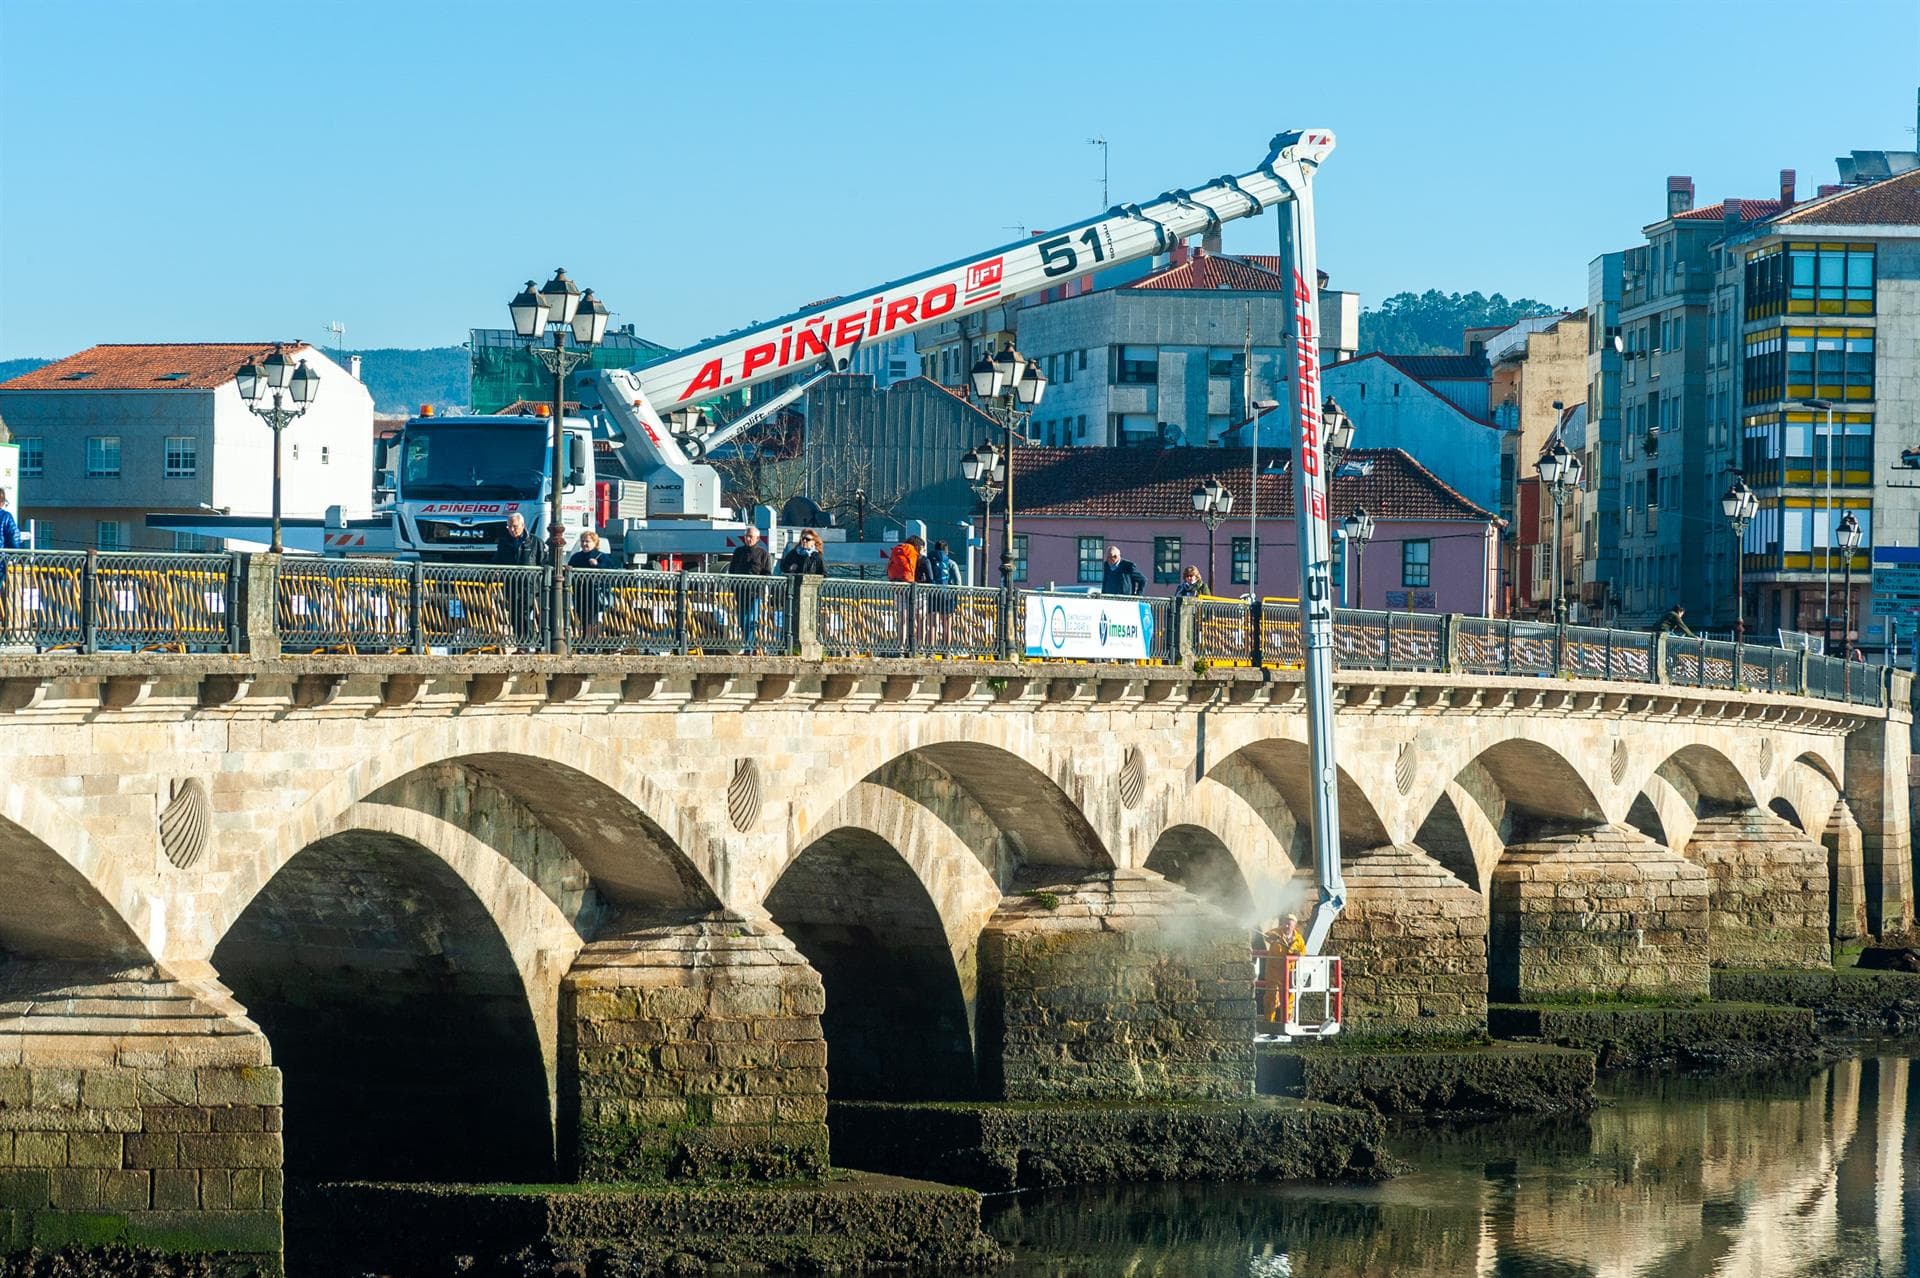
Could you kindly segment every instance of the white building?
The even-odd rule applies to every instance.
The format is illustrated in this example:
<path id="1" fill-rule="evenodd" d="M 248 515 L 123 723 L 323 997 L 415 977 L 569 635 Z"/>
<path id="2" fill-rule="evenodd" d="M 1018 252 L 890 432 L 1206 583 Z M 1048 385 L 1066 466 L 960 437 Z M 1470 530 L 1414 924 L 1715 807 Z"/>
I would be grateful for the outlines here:
<path id="1" fill-rule="evenodd" d="M 271 510 L 273 433 L 239 398 L 234 375 L 248 360 L 261 361 L 275 348 L 272 342 L 244 343 L 114 344 L 96 346 L 0 384 L 0 409 L 19 446 L 25 501 L 19 517 L 37 520 L 41 549 L 214 549 L 190 535 L 147 530 L 143 518 L 150 513 L 196 512 L 205 506 L 264 516 Z M 343 505 L 349 514 L 366 514 L 371 503 L 373 401 L 365 386 L 316 348 L 296 341 L 280 344 L 290 361 L 304 361 L 321 380 L 305 414 L 286 429 L 283 442 L 283 512 L 286 517 L 321 516 L 328 505 Z"/>

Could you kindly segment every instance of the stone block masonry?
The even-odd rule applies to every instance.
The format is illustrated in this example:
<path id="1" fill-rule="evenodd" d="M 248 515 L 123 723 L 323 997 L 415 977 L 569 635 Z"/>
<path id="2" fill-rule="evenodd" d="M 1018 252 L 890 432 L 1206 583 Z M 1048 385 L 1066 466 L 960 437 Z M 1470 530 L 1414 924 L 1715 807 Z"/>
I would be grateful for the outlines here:
<path id="1" fill-rule="evenodd" d="M 224 1253 L 228 1273 L 279 1274 L 282 1230 L 282 1102 L 280 1073 L 269 1062 L 267 1043 L 217 985 L 172 980 L 153 967 L 110 972 L 72 963 L 10 960 L 0 967 L 0 1245 L 0 1252 L 117 1246 L 155 1253 Z"/>
<path id="2" fill-rule="evenodd" d="M 1493 872 L 1489 948 L 1489 987 L 1494 1000 L 1517 1001 L 1616 994 L 1667 997 L 1705 997 L 1710 983 L 1707 871 L 1632 830 L 1615 825 L 1511 845 Z"/>
<path id="3" fill-rule="evenodd" d="M 1753 968 L 1822 968 L 1830 966 L 1828 858 L 1826 850 L 1792 825 L 1769 812 L 1749 809 L 1705 818 L 1696 825 L 1684 852 L 1687 859 L 1707 869 L 1710 951 L 1714 967 Z"/>
<path id="4" fill-rule="evenodd" d="M 1246 929 L 1150 871 L 1118 871 L 1077 882 L 1038 887 L 1009 897 L 988 923 L 980 942 L 979 1034 L 982 1086 L 988 1098 L 1008 1101 L 1238 1099 L 1252 1094 L 1254 1014 Z"/>
<path id="5" fill-rule="evenodd" d="M 1346 1034 L 1466 1034 L 1485 1030 L 1488 916 L 1480 895 L 1414 845 L 1399 845 L 1363 851 L 1343 865 L 1348 900 L 1330 935 L 1326 952 L 1341 956 Z"/>
<path id="6" fill-rule="evenodd" d="M 720 913 L 669 921 L 619 923 L 582 951 L 562 987 L 559 1088 L 563 1166 L 568 1176 L 588 1181 L 771 1180 L 822 1174 L 828 1161 L 826 1046 L 819 1023 L 825 995 L 820 978 L 779 930 L 736 914 Z"/>

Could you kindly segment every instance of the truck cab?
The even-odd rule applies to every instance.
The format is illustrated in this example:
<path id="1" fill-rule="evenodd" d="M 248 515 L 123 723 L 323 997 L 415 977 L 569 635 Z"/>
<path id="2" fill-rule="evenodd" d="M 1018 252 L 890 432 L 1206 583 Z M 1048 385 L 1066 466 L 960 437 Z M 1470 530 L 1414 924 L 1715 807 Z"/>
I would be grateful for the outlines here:
<path id="1" fill-rule="evenodd" d="M 429 411 L 410 419 L 394 439 L 385 440 L 376 461 L 376 495 L 389 503 L 397 546 L 427 559 L 457 562 L 491 560 L 510 514 L 519 511 L 536 540 L 546 541 L 553 450 L 551 418 L 544 415 L 436 416 Z M 590 421 L 568 417 L 564 422 L 566 443 L 562 484 L 563 528 L 570 546 L 581 532 L 594 527 L 595 472 Z"/>

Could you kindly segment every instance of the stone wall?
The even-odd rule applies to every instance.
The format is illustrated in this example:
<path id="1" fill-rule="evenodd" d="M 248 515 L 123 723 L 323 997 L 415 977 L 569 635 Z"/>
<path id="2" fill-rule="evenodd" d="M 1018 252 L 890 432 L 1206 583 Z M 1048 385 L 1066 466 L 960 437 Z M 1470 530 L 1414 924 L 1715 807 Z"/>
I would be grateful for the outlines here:
<path id="1" fill-rule="evenodd" d="M 36 1248 L 119 1246 L 170 1253 L 231 1252 L 233 1273 L 279 1273 L 282 1227 L 281 1079 L 269 1061 L 266 1041 L 217 985 L 174 981 L 152 967 L 107 973 L 66 963 L 5 960 L 0 955 L 0 1255 Z"/>
<path id="2" fill-rule="evenodd" d="M 582 1180 L 777 1179 L 824 1172 L 828 1155 L 826 1119 L 827 1053 L 819 1022 L 825 999 L 820 978 L 779 930 L 736 914 L 717 913 L 671 922 L 615 924 L 608 935 L 585 947 L 561 987 L 560 1124 L 565 1173 Z"/>
<path id="3" fill-rule="evenodd" d="M 1830 966 L 1828 866 L 1826 849 L 1780 817 L 1755 808 L 1707 817 L 1697 823 L 1685 849 L 1687 859 L 1707 869 L 1710 952 L 1713 966 L 1738 968 L 1821 967 Z"/>
<path id="4" fill-rule="evenodd" d="M 1709 982 L 1708 890 L 1706 871 L 1635 831 L 1616 825 L 1510 845 L 1492 874 L 1489 962 L 1490 996 L 1498 1002 L 1616 993 L 1680 997 L 1706 996 Z"/>
<path id="5" fill-rule="evenodd" d="M 982 1088 L 986 1098 L 1019 1101 L 1239 1098 L 1252 1094 L 1254 1014 L 1247 931 L 1225 915 L 1148 871 L 1119 871 L 1077 882 L 1039 886 L 1014 895 L 993 915 L 981 937 L 978 1031 Z"/>
<path id="6" fill-rule="evenodd" d="M 1413 844 L 1365 850 L 1342 866 L 1348 899 L 1330 934 L 1325 950 L 1342 958 L 1345 1033 L 1467 1034 L 1485 1030 L 1487 999 L 1487 910 L 1480 895 Z"/>

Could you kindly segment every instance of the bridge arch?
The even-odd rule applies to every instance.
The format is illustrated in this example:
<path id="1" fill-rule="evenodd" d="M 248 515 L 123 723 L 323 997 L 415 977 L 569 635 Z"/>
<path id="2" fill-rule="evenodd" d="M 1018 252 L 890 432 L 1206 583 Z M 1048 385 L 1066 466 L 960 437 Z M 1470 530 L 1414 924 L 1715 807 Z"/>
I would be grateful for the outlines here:
<path id="1" fill-rule="evenodd" d="M 1307 878 L 1298 868 L 1297 859 L 1308 859 L 1301 831 L 1286 804 L 1246 761 L 1229 759 L 1217 767 L 1213 774 L 1187 787 L 1169 805 L 1143 865 L 1239 918 L 1270 917 L 1298 908 Z"/>
<path id="2" fill-rule="evenodd" d="M 974 1096 L 978 1087 L 974 1033 L 977 943 L 981 930 L 1002 899 L 1001 885 L 973 847 L 929 809 L 890 787 L 869 780 L 856 786 L 820 822 L 821 832 L 785 864 L 765 899 L 766 911 L 820 975 L 826 995 L 821 1027 L 828 1044 L 830 1096 L 867 1099 L 956 1099 Z"/>
<path id="3" fill-rule="evenodd" d="M 103 960 L 133 964 L 152 962 L 147 941 L 134 921 L 147 916 L 147 909 L 95 853 L 80 826 L 36 790 L 17 782 L 0 783 L 0 885 L 0 957 Z"/>
<path id="4" fill-rule="evenodd" d="M 550 1028 L 543 1032 L 527 982 L 556 983 L 579 940 L 543 893 L 506 872 L 494 851 L 419 814 L 359 803 L 284 863 L 225 931 L 211 955 L 215 969 L 266 1035 L 284 1080 L 287 1168 L 291 1174 L 326 1178 L 535 1179 L 550 1177 L 555 1163 Z M 533 921 L 523 933 L 511 937 L 488 907 L 505 904 Z M 483 901 L 476 884 L 490 885 L 495 900 Z M 559 945 L 559 955 L 541 954 L 542 941 Z"/>
<path id="5" fill-rule="evenodd" d="M 1233 789 L 1258 808 L 1270 797 L 1259 792 L 1265 790 L 1280 801 L 1293 820 L 1297 840 L 1310 837 L 1312 803 L 1309 749 L 1305 742 L 1288 737 L 1273 736 L 1246 742 L 1209 769 L 1208 776 Z M 1343 849 L 1354 852 L 1393 843 L 1387 824 L 1366 788 L 1342 765 L 1337 780 L 1340 814 L 1339 841 Z M 1295 856 L 1305 860 L 1305 848 L 1296 843 Z"/>

